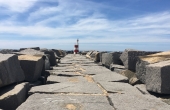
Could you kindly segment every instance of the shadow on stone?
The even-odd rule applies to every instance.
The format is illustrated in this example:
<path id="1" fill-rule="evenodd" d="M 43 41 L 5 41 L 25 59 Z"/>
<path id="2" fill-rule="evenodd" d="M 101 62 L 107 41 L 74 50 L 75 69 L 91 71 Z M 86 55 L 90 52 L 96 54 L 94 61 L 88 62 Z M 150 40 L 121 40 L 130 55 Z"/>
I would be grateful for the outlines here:
<path id="1" fill-rule="evenodd" d="M 120 82 L 125 83 L 129 83 L 129 81 L 127 80 L 120 80 L 116 81 L 108 81 L 111 82 Z"/>
<path id="2" fill-rule="evenodd" d="M 74 75 L 62 74 L 58 74 L 57 76 L 68 77 L 72 77 L 79 76 L 81 75 Z"/>
<path id="3" fill-rule="evenodd" d="M 52 84 L 59 83 L 61 82 L 53 81 L 47 81 L 46 84 Z"/>

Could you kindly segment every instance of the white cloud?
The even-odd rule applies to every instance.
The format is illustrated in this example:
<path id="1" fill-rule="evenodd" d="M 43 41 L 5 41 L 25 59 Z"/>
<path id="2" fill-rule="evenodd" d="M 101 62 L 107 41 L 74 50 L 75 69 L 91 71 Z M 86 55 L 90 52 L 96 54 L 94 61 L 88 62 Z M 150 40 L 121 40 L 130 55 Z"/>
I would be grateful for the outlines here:
<path id="1" fill-rule="evenodd" d="M 37 0 L 0 0 L 0 7 L 3 7 L 10 11 L 17 12 L 23 12 L 30 8 Z"/>

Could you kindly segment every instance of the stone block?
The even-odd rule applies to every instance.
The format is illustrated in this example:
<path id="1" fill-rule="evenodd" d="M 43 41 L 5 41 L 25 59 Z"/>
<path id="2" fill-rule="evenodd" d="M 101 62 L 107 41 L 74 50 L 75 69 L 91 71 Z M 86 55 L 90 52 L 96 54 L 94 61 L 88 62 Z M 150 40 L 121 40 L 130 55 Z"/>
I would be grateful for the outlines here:
<path id="1" fill-rule="evenodd" d="M 0 54 L 0 87 L 1 87 L 14 83 L 23 81 L 25 78 L 23 70 L 21 68 L 20 63 L 18 59 L 18 56 L 13 54 Z"/>
<path id="2" fill-rule="evenodd" d="M 44 70 L 49 70 L 50 68 L 50 59 L 49 61 L 50 55 L 49 54 L 45 54 L 45 53 L 37 50 L 31 49 L 26 49 L 24 50 L 23 50 L 19 52 L 15 52 L 15 54 L 21 55 L 25 55 L 26 54 L 27 55 L 40 56 L 45 60 L 44 65 Z"/>
<path id="3" fill-rule="evenodd" d="M 0 108 L 6 110 L 14 110 L 21 104 L 26 100 L 28 93 L 29 88 L 28 83 L 22 83 L 20 84 L 15 85 L 15 84 L 9 86 L 3 87 L 4 88 L 0 90 Z"/>
<path id="4" fill-rule="evenodd" d="M 133 72 L 129 70 L 123 70 L 123 72 L 122 70 L 120 74 L 122 74 L 122 75 L 127 77 L 129 81 L 129 84 L 133 85 L 142 83 L 138 80 L 140 79 L 137 79 L 137 78 L 134 72 Z"/>
<path id="5" fill-rule="evenodd" d="M 5 54 L 12 54 L 14 52 L 18 52 L 20 50 L 8 49 L 2 49 L 1 51 L 0 49 L 0 53 Z"/>
<path id="6" fill-rule="evenodd" d="M 145 78 L 146 82 L 145 81 L 146 87 L 146 89 L 149 91 L 162 94 L 170 94 L 170 60 L 166 60 L 168 61 L 164 61 L 157 63 L 151 64 L 146 66 L 146 74 Z"/>
<path id="7" fill-rule="evenodd" d="M 114 110 L 112 106 L 110 105 L 108 100 L 107 100 L 106 96 L 100 95 L 65 95 L 47 94 L 39 94 L 38 93 L 31 95 L 27 100 L 27 101 L 23 103 L 20 107 L 17 108 L 17 110 L 26 110 L 24 109 L 31 110 Z"/>
<path id="8" fill-rule="evenodd" d="M 113 52 L 111 53 L 103 53 L 102 56 L 102 64 L 106 66 L 108 68 L 109 68 L 111 64 L 120 64 L 121 66 L 122 62 L 119 57 L 120 57 L 121 53 L 122 52 Z"/>
<path id="9" fill-rule="evenodd" d="M 53 66 L 57 65 L 56 58 L 54 53 L 55 52 L 49 49 L 47 50 L 40 50 L 40 51 L 45 53 L 43 54 L 49 54 L 50 55 L 49 59 L 50 63 L 50 66 Z"/>
<path id="10" fill-rule="evenodd" d="M 29 48 L 20 48 L 20 51 L 27 49 L 29 49 L 40 50 L 40 47 L 31 47 Z"/>
<path id="11" fill-rule="evenodd" d="M 52 49 L 53 52 L 54 50 L 56 57 L 65 57 L 61 54 L 60 50 L 56 49 Z"/>
<path id="12" fill-rule="evenodd" d="M 90 58 L 90 56 L 93 52 L 94 51 L 89 51 L 88 53 L 87 51 L 86 58 Z"/>
<path id="13" fill-rule="evenodd" d="M 95 62 L 100 62 L 100 52 L 98 52 L 95 54 L 94 61 Z"/>
<path id="14" fill-rule="evenodd" d="M 158 52 L 152 52 L 142 51 L 131 49 L 125 49 L 125 51 L 121 54 L 120 58 L 122 61 L 126 69 L 130 70 L 134 72 L 136 71 L 136 65 L 138 58 L 138 56 L 142 56 L 156 53 Z"/>
<path id="15" fill-rule="evenodd" d="M 113 71 L 116 69 L 120 69 L 125 70 L 125 67 L 123 65 L 111 64 L 110 66 L 110 70 Z"/>
<path id="16" fill-rule="evenodd" d="M 42 57 L 29 55 L 22 55 L 18 56 L 18 57 L 20 61 L 21 68 L 23 69 L 25 76 L 25 80 L 31 82 L 33 82 L 37 80 L 41 75 L 44 63 L 44 61 Z"/>
<path id="17" fill-rule="evenodd" d="M 138 60 L 136 64 L 136 74 L 137 78 L 142 82 L 145 83 L 146 68 L 147 65 L 157 63 L 163 61 L 169 60 L 170 58 L 170 51 L 166 51 L 168 52 L 162 52 L 154 54 L 143 56 L 139 56 Z"/>

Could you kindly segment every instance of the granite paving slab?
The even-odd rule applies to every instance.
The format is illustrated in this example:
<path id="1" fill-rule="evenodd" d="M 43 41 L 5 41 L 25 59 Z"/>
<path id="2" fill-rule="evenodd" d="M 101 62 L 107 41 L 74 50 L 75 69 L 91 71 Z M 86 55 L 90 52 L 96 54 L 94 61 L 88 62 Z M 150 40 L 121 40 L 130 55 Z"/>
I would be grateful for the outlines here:
<path id="1" fill-rule="evenodd" d="M 109 103 L 106 97 L 104 96 L 99 96 L 101 95 L 96 96 L 88 95 L 90 96 L 84 95 L 65 95 L 47 94 L 39 94 L 38 93 L 31 95 L 27 100 L 27 101 L 23 103 L 20 107 L 17 108 L 17 110 L 114 110 L 112 106 Z"/>
<path id="2" fill-rule="evenodd" d="M 77 83 L 73 82 L 66 82 L 62 83 L 57 83 L 53 84 L 45 85 L 34 87 L 33 86 L 29 92 L 30 93 L 76 93 L 91 94 L 101 94 L 103 93 L 101 89 L 94 83 L 90 82 L 81 82 Z"/>

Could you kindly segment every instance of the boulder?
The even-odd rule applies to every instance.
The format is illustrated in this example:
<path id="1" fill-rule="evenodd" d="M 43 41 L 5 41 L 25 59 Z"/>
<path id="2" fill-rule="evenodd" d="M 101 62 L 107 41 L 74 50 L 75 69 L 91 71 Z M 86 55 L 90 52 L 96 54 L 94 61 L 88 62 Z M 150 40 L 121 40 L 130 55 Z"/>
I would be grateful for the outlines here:
<path id="1" fill-rule="evenodd" d="M 122 75 L 127 77 L 129 81 L 129 84 L 133 85 L 138 84 L 140 84 L 141 83 L 139 79 L 137 79 L 137 78 L 134 72 L 133 72 L 129 70 L 122 70 L 120 74 L 122 74 Z"/>
<path id="2" fill-rule="evenodd" d="M 55 52 L 49 49 L 46 50 L 40 50 L 40 51 L 45 53 L 43 54 L 47 54 L 51 56 L 49 58 L 50 64 L 50 66 L 54 66 L 57 65 L 56 58 L 54 53 Z"/>
<path id="3" fill-rule="evenodd" d="M 119 57 L 120 57 L 121 53 L 122 52 L 113 52 L 111 53 L 103 53 L 102 56 L 102 64 L 108 68 L 109 68 L 111 64 L 120 64 L 121 66 L 122 62 Z"/>
<path id="4" fill-rule="evenodd" d="M 0 87 L 1 87 L 14 83 L 23 81 L 25 78 L 23 70 L 21 68 L 20 63 L 18 59 L 18 56 L 13 54 L 0 54 Z"/>
<path id="5" fill-rule="evenodd" d="M 142 56 L 152 54 L 157 53 L 159 52 L 152 52 L 142 51 L 131 49 L 125 49 L 125 51 L 121 54 L 120 58 L 122 61 L 126 69 L 130 70 L 134 72 L 136 71 L 136 65 L 138 58 L 138 56 Z"/>
<path id="6" fill-rule="evenodd" d="M 56 57 L 61 57 L 59 58 L 64 57 L 61 53 L 60 50 L 54 49 L 51 50 L 54 51 L 56 55 Z"/>
<path id="7" fill-rule="evenodd" d="M 44 63 L 44 61 L 42 57 L 40 56 L 25 55 L 21 55 L 19 56 L 18 57 L 19 61 L 20 59 L 21 68 L 23 69 L 25 76 L 25 80 L 30 82 L 34 82 L 35 81 L 39 78 L 40 78 L 42 71 Z"/>
<path id="8" fill-rule="evenodd" d="M 45 53 L 37 50 L 31 49 L 26 49 L 24 50 L 23 50 L 19 52 L 14 52 L 15 54 L 22 55 L 28 55 L 39 56 L 40 58 L 40 56 L 45 60 L 44 64 L 44 68 L 46 68 L 43 70 L 49 70 L 50 68 L 50 59 L 49 61 L 50 55 L 49 54 L 45 54 Z"/>
<path id="9" fill-rule="evenodd" d="M 28 48 L 20 48 L 20 51 L 27 49 L 29 49 L 40 50 L 40 48 L 38 47 L 32 47 Z"/>
<path id="10" fill-rule="evenodd" d="M 88 53 L 87 51 L 86 58 L 90 58 L 90 56 L 93 52 L 94 51 L 89 51 Z"/>
<path id="11" fill-rule="evenodd" d="M 146 74 L 145 78 L 146 82 L 145 81 L 146 87 L 146 89 L 149 91 L 162 94 L 170 94 L 170 60 L 166 60 L 168 61 L 164 61 L 152 64 L 146 66 Z"/>
<path id="12" fill-rule="evenodd" d="M 117 69 L 125 70 L 125 67 L 123 65 L 111 64 L 110 66 L 110 70 L 113 71 L 115 71 Z"/>
<path id="13" fill-rule="evenodd" d="M 95 56 L 97 52 L 98 54 L 98 51 L 94 51 L 88 56 L 91 56 L 89 57 L 93 59 Z"/>
<path id="14" fill-rule="evenodd" d="M 145 83 L 146 68 L 146 65 L 157 63 L 163 61 L 169 60 L 170 58 L 170 51 L 166 51 L 168 52 L 162 52 L 154 54 L 143 56 L 139 56 L 138 60 L 136 64 L 136 75 L 139 80 L 144 83 Z"/>
<path id="15" fill-rule="evenodd" d="M 100 62 L 100 52 L 97 52 L 94 57 L 94 62 Z"/>
<path id="16" fill-rule="evenodd" d="M 2 49 L 1 51 L 0 49 L 0 53 L 5 54 L 12 54 L 14 52 L 18 52 L 20 50 L 8 49 Z"/>
<path id="17" fill-rule="evenodd" d="M 83 51 L 82 50 L 81 55 L 85 55 L 89 52 L 87 51 Z"/>
<path id="18" fill-rule="evenodd" d="M 20 84 L 15 85 L 15 84 L 9 86 L 3 87 L 4 88 L 0 90 L 0 108 L 6 110 L 14 110 L 25 101 L 28 95 L 28 92 L 29 88 L 28 83 L 22 83 Z"/>

